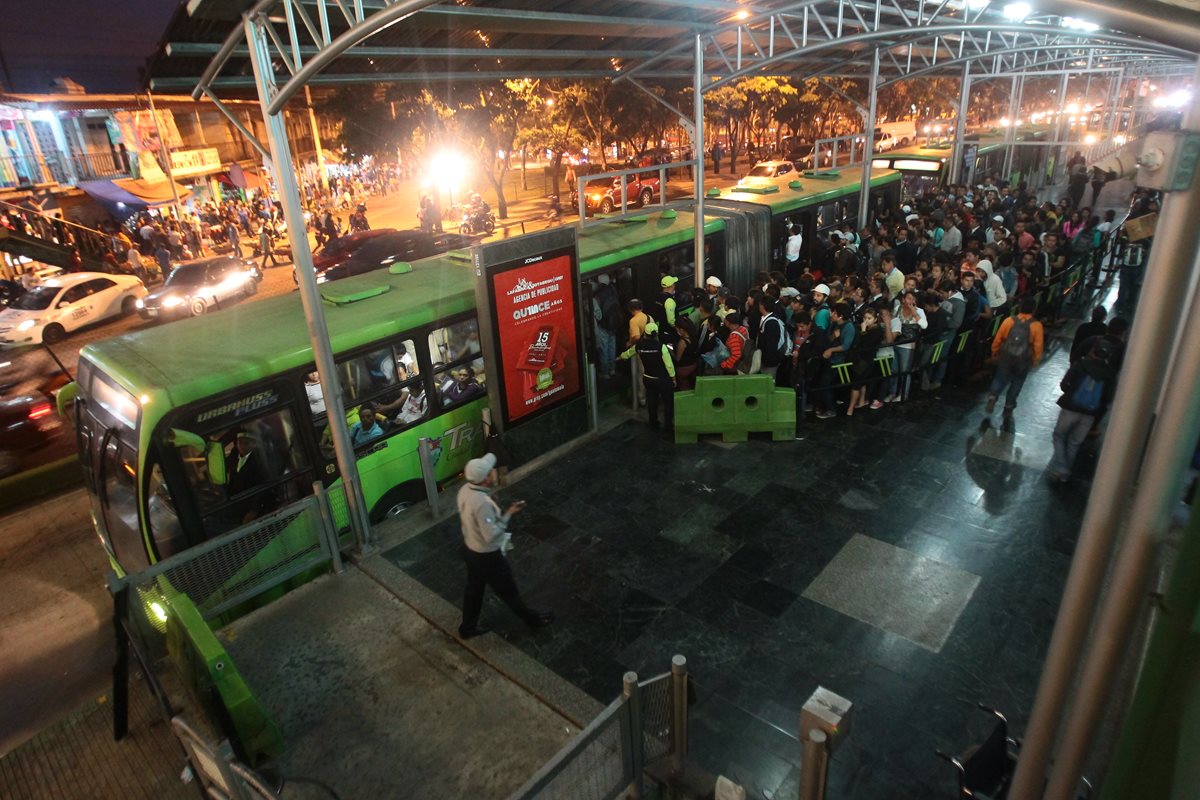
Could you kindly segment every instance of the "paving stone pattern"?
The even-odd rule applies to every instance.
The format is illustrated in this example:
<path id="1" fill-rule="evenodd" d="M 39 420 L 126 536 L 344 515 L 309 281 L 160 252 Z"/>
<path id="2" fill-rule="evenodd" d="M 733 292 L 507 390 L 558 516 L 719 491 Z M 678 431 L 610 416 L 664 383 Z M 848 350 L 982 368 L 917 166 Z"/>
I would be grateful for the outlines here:
<path id="1" fill-rule="evenodd" d="M 850 419 L 805 422 L 806 441 L 776 443 L 758 438 L 735 446 L 675 445 L 633 420 L 501 493 L 504 500 L 524 498 L 530 506 L 514 523 L 513 569 L 530 604 L 556 611 L 558 622 L 531 633 L 489 594 L 484 618 L 517 647 L 604 703 L 617 696 L 626 669 L 646 677 L 664 670 L 674 652 L 686 655 L 698 692 L 691 714 L 691 755 L 708 770 L 733 776 L 759 797 L 795 797 L 801 748 L 795 740 L 800 706 L 819 684 L 850 698 L 856 706 L 853 734 L 830 764 L 829 797 L 867 799 L 953 796 L 953 775 L 933 750 L 960 751 L 985 736 L 988 719 L 967 703 L 986 702 L 1004 711 L 1019 734 L 1027 719 L 1086 500 L 1085 481 L 1052 487 L 1042 478 L 1069 340 L 1049 336 L 1047 358 L 1029 378 L 1011 424 L 983 423 L 984 385 L 948 389 L 879 411 L 863 410 Z M 464 579 L 457 519 L 453 517 L 387 552 L 385 557 L 452 603 L 460 603 Z M 889 548 L 917 570 L 876 570 L 833 564 L 840 589 L 834 594 L 817 579 L 858 536 L 872 549 Z M 931 634 L 913 622 L 933 584 L 946 580 L 959 606 L 941 614 Z M 841 613 L 856 601 L 869 611 L 888 599 L 907 606 L 908 627 L 868 613 Z M 1091 442 L 1080 457 L 1084 473 L 1095 452 Z"/>

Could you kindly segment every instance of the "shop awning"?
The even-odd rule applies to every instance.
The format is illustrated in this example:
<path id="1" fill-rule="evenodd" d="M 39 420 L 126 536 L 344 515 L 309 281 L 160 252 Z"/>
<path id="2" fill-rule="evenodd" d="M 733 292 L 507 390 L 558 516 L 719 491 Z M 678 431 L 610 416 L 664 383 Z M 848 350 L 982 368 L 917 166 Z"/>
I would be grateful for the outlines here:
<path id="1" fill-rule="evenodd" d="M 124 219 L 139 211 L 171 204 L 175 201 L 168 181 L 151 182 L 139 179 L 126 178 L 127 179 L 83 181 L 78 186 L 107 208 L 115 218 Z M 191 190 L 176 183 L 176 189 L 180 202 L 191 196 Z"/>
<path id="2" fill-rule="evenodd" d="M 248 172 L 240 165 L 235 163 L 230 165 L 228 172 L 224 175 L 219 176 L 219 180 L 241 189 L 245 190 L 262 189 L 267 188 L 263 177 L 257 172 Z"/>

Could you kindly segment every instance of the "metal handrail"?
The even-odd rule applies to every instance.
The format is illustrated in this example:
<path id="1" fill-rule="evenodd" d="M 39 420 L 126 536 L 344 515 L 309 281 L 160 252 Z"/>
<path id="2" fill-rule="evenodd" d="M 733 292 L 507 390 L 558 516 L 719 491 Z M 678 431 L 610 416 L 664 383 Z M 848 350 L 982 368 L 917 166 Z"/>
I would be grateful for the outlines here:
<path id="1" fill-rule="evenodd" d="M 0 201 L 0 212 L 14 212 L 23 216 L 31 229 L 31 235 L 45 242 L 70 249 L 75 246 L 83 254 L 99 258 L 111 250 L 111 235 L 63 218 L 54 217 L 35 209 Z M 60 224 L 71 239 L 67 241 L 56 241 Z"/>

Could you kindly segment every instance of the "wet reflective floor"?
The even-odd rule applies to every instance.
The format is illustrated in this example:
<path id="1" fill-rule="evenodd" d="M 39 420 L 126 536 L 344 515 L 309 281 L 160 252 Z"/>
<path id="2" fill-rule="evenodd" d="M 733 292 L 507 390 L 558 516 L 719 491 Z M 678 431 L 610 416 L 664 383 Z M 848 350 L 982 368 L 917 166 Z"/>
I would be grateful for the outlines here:
<path id="1" fill-rule="evenodd" d="M 673 444 L 633 419 L 501 493 L 503 499 L 526 499 L 530 508 L 514 522 L 513 568 L 528 602 L 559 616 L 550 628 L 530 632 L 490 594 L 483 618 L 514 645 L 605 704 L 618 695 L 626 669 L 647 677 L 665 670 L 673 653 L 685 654 L 698 691 L 691 713 L 691 755 L 701 766 L 745 784 L 751 797 L 796 797 L 800 753 L 797 735 L 800 708 L 819 684 L 854 702 L 853 732 L 832 759 L 828 796 L 842 798 L 954 797 L 953 770 L 933 755 L 935 748 L 957 753 L 986 736 L 988 718 L 969 704 L 980 701 L 1001 709 L 1019 734 L 1027 718 L 1077 535 L 1098 440 L 1086 442 L 1072 482 L 1053 486 L 1041 475 L 1050 456 L 1059 380 L 1067 368 L 1068 330 L 1048 331 L 1047 358 L 1029 377 L 1012 420 L 984 414 L 986 382 L 941 390 L 886 409 L 804 424 L 804 441 Z M 385 553 L 385 557 L 453 604 L 460 603 L 464 578 L 457 518 L 451 518 Z"/>

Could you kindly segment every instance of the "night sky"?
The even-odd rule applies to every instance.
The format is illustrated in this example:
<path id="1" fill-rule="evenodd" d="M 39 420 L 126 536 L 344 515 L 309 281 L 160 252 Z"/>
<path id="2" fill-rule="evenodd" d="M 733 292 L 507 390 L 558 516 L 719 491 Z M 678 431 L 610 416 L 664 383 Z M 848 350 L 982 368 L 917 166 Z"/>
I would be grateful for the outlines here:
<path id="1" fill-rule="evenodd" d="M 142 89 L 143 81 L 139 71 L 156 48 L 177 5 L 177 0 L 7 0 L 0 18 L 0 53 L 7 64 L 7 75 L 0 69 L 0 84 L 16 92 L 49 92 L 51 80 L 60 76 L 72 78 L 91 92 L 134 92 Z"/>

